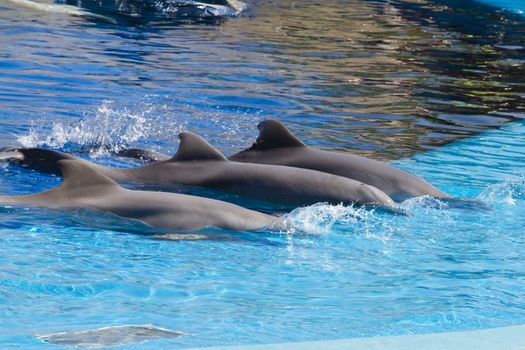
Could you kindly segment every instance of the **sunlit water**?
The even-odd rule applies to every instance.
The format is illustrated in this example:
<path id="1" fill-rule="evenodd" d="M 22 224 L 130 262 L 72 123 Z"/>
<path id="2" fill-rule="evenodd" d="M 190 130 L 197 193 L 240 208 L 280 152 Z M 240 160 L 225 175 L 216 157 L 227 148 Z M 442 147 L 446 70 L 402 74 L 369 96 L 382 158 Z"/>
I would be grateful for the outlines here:
<path id="1" fill-rule="evenodd" d="M 215 23 L 102 23 L 50 14 L 37 14 L 0 4 L 0 139 L 3 143 L 87 151 L 83 156 L 114 166 L 134 165 L 107 152 L 131 145 L 175 152 L 178 132 L 187 129 L 201 134 L 228 154 L 249 145 L 255 138 L 257 122 L 267 117 L 280 118 L 309 145 L 392 160 L 393 164 L 414 172 L 455 196 L 481 199 L 494 209 L 456 208 L 430 198 L 417 198 L 402 204 L 413 216 L 403 217 L 340 206 L 315 205 L 285 214 L 290 227 L 286 232 L 241 233 L 215 232 L 217 240 L 158 241 L 110 217 L 21 208 L 3 208 L 0 212 L 0 341 L 3 348 L 63 348 L 37 340 L 39 334 L 100 328 L 114 325 L 149 324 L 181 332 L 186 336 L 120 348 L 182 348 L 213 345 L 266 343 L 476 329 L 525 323 L 525 263 L 524 252 L 525 152 L 523 44 L 523 20 L 518 15 L 477 4 L 456 9 L 454 2 L 326 1 L 323 7 L 307 1 L 282 2 L 260 1 L 243 17 Z M 0 193 L 31 193 L 59 185 L 60 179 L 0 163 Z M 503 125 L 503 127 L 436 148 L 450 141 Z"/>

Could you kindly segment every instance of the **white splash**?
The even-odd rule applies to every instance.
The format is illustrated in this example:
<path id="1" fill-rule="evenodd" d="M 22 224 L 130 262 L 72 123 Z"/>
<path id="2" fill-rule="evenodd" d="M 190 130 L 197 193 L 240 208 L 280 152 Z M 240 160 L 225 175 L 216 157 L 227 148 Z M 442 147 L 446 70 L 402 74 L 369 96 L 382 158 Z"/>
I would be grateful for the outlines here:
<path id="1" fill-rule="evenodd" d="M 478 195 L 477 199 L 492 205 L 502 204 L 509 205 L 515 205 L 517 199 L 523 197 L 525 193 L 525 177 L 518 177 L 516 178 L 508 179 L 503 182 L 494 184 L 487 186 L 483 192 Z"/>
<path id="2" fill-rule="evenodd" d="M 284 215 L 283 219 L 287 228 L 286 233 L 291 234 L 303 233 L 320 235 L 328 233 L 332 230 L 333 226 L 337 224 L 355 224 L 359 222 L 366 221 L 374 213 L 363 208 L 358 208 L 351 206 L 345 206 L 341 204 L 337 205 L 331 205 L 324 203 L 318 203 L 311 206 L 296 209 L 289 213 Z"/>
<path id="3" fill-rule="evenodd" d="M 244 112 L 234 113 L 214 108 L 213 110 L 196 108 L 192 102 L 168 99 L 154 95 L 149 95 L 130 105 L 125 105 L 112 101 L 105 101 L 92 113 L 87 113 L 77 120 L 64 122 L 60 121 L 49 124 L 43 124 L 39 121 L 33 123 L 27 134 L 17 136 L 18 142 L 25 147 L 44 147 L 75 152 L 88 152 L 94 157 L 132 147 L 146 148 L 168 154 L 176 151 L 178 142 L 178 134 L 182 131 L 188 130 L 204 137 L 212 144 L 226 154 L 234 153 L 251 144 L 257 130 L 255 126 L 265 115 Z"/>
<path id="4" fill-rule="evenodd" d="M 94 115 L 85 115 L 79 120 L 69 124 L 56 122 L 51 126 L 51 130 L 42 126 L 32 126 L 28 134 L 18 137 L 18 142 L 25 147 L 47 147 L 56 149 L 65 148 L 75 151 L 88 151 L 93 156 L 98 156 L 105 153 L 118 151 L 141 139 L 145 139 L 156 134 L 166 127 L 161 121 L 163 117 L 159 110 L 163 107 L 153 104 L 141 103 L 135 111 L 127 108 L 118 108 L 110 101 L 104 101 Z M 177 133 L 184 129 L 183 125 L 170 126 L 170 131 Z"/>
<path id="5" fill-rule="evenodd" d="M 430 210 L 436 209 L 441 210 L 446 209 L 449 205 L 437 198 L 427 195 L 424 196 L 416 197 L 408 199 L 401 203 L 400 208 L 405 211 L 410 213 L 423 209 L 426 215 Z"/>
<path id="6" fill-rule="evenodd" d="M 227 5 L 220 5 L 190 0 L 180 0 L 176 1 L 156 1 L 153 3 L 157 10 L 160 11 L 166 15 L 175 14 L 178 12 L 181 5 L 186 5 L 193 6 L 203 12 L 202 17 L 213 16 L 211 17 L 218 16 L 216 17 L 225 16 L 238 16 L 239 14 L 247 9 L 247 5 L 241 1 L 235 0 L 229 0 Z"/>

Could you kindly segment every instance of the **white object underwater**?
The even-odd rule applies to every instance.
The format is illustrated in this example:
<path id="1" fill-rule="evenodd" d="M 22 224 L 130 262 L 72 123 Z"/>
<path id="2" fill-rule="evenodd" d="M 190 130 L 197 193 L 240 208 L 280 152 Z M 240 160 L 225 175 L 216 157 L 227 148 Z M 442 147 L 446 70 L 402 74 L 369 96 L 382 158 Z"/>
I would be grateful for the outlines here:
<path id="1" fill-rule="evenodd" d="M 129 325 L 127 326 L 117 326 L 107 327 L 91 330 L 72 332 L 63 332 L 37 336 L 37 338 L 45 342 L 56 344 L 87 348 L 94 348 L 127 344 L 138 343 L 153 339 L 177 338 L 186 334 L 183 333 L 150 325 Z"/>
<path id="2" fill-rule="evenodd" d="M 75 6 L 59 4 L 55 4 L 43 3 L 30 0 L 5 0 L 19 7 L 36 11 L 63 14 L 82 17 L 89 18 L 97 19 L 103 21 L 115 24 L 117 23 L 115 19 L 105 16 L 93 13 Z"/>

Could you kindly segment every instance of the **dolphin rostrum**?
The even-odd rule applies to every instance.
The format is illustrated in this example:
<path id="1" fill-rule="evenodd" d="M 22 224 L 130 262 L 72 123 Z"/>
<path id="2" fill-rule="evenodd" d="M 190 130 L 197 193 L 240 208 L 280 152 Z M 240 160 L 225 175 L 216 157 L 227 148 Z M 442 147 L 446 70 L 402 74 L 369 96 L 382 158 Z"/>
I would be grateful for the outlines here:
<path id="1" fill-rule="evenodd" d="M 287 205 L 308 205 L 320 202 L 353 204 L 377 206 L 396 211 L 395 204 L 389 196 L 379 189 L 361 182 L 343 177 L 312 170 L 284 166 L 244 163 L 229 161 L 225 156 L 199 136 L 188 132 L 179 133 L 180 143 L 178 152 L 171 159 L 139 167 L 121 169 L 94 165 L 96 169 L 117 182 L 147 184 L 166 190 L 173 186 L 180 185 L 197 186 L 234 194 L 253 199 Z M 19 153 L 19 162 L 33 168 L 39 168 L 48 172 L 54 170 L 56 162 L 61 159 L 80 159 L 69 154 L 43 149 L 21 149 L 12 152 Z"/>
<path id="2" fill-rule="evenodd" d="M 413 197 L 428 195 L 440 198 L 451 198 L 448 194 L 438 189 L 416 175 L 394 167 L 383 162 L 358 156 L 319 150 L 310 148 L 294 136 L 283 124 L 276 120 L 266 120 L 258 124 L 259 135 L 255 143 L 250 147 L 230 157 L 230 161 L 265 164 L 281 165 L 316 170 L 349 178 L 376 187 L 393 198 L 401 200 Z"/>
<path id="3" fill-rule="evenodd" d="M 51 190 L 31 195 L 11 196 L 0 196 L 0 205 L 25 205 L 57 209 L 85 209 L 114 214 L 123 218 L 134 219 L 156 228 L 171 230 L 199 230 L 210 227 L 231 230 L 253 230 L 271 226 L 280 220 L 276 217 L 264 214 L 222 201 L 194 196 L 171 193 L 129 190 L 122 187 L 84 162 L 75 160 L 61 160 L 57 163 L 63 174 L 64 180 L 61 185 Z"/>

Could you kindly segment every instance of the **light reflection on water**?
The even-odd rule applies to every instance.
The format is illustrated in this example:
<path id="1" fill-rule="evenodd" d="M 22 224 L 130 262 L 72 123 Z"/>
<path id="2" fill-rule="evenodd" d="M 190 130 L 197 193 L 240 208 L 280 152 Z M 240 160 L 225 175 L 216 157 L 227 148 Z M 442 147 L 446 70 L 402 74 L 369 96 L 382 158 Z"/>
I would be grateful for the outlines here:
<path id="1" fill-rule="evenodd" d="M 523 18 L 479 6 L 460 8 L 453 3 L 360 1 L 344 2 L 332 0 L 320 4 L 303 1 L 293 3 L 262 1 L 251 4 L 251 12 L 242 17 L 215 24 L 192 23 L 132 26 L 88 22 L 84 20 L 26 12 L 3 6 L 0 30 L 4 48 L 0 71 L 2 80 L 0 101 L 5 141 L 13 140 L 9 133 L 25 134 L 32 119 L 48 128 L 53 121 L 67 122 L 78 119 L 84 113 L 92 115 L 105 99 L 111 99 L 119 108 L 138 109 L 137 104 L 148 96 L 156 96 L 155 105 L 164 106 L 155 116 L 171 117 L 201 125 L 213 142 L 222 139 L 208 119 L 222 119 L 223 130 L 241 120 L 242 125 L 254 125 L 263 117 L 277 117 L 287 122 L 304 137 L 322 146 L 366 154 L 379 158 L 397 158 L 522 117 L 523 83 L 522 64 Z M 151 138 L 143 141 L 146 145 L 160 141 Z M 238 143 L 245 133 L 236 136 Z"/>

